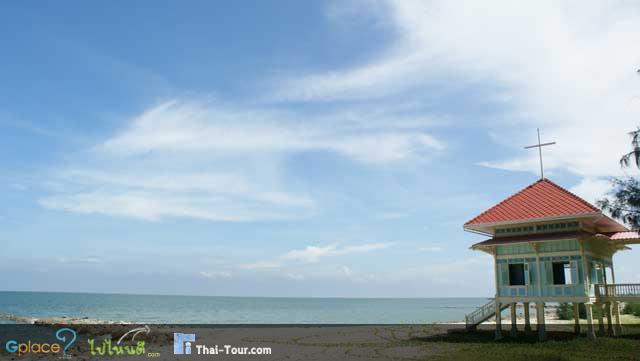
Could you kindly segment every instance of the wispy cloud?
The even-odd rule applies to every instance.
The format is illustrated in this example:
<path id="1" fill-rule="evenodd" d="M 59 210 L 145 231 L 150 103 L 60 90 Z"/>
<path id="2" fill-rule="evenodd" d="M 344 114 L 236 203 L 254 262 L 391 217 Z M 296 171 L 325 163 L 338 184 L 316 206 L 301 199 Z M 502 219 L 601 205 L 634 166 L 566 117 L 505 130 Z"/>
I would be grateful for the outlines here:
<path id="1" fill-rule="evenodd" d="M 569 190 L 586 200 L 594 204 L 605 194 L 611 189 L 611 182 L 607 179 L 589 178 L 585 178 L 578 184 Z"/>
<path id="2" fill-rule="evenodd" d="M 100 170 L 86 170 L 71 169 L 55 174 L 55 179 L 64 184 L 68 191 L 41 199 L 40 204 L 47 208 L 90 214 L 92 213 L 131 217 L 156 221 L 166 216 L 195 218 L 218 221 L 243 221 L 271 219 L 271 220 L 297 218 L 290 210 L 311 211 L 315 206 L 314 201 L 308 197 L 288 194 L 283 192 L 266 190 L 262 191 L 241 177 L 233 174 L 192 172 L 188 174 L 178 174 L 170 175 L 164 172 L 132 170 L 108 173 Z"/>
<path id="3" fill-rule="evenodd" d="M 239 268 L 245 270 L 285 270 L 288 274 L 292 273 L 290 268 L 295 266 L 317 264 L 323 259 L 333 257 L 337 257 L 358 254 L 362 254 L 385 249 L 394 245 L 391 241 L 387 243 L 367 243 L 340 247 L 337 243 L 320 246 L 308 246 L 302 249 L 295 249 L 287 252 L 272 260 L 266 260 L 250 263 L 240 265 Z"/>
<path id="4" fill-rule="evenodd" d="M 301 274 L 288 273 L 287 275 L 286 275 L 288 279 L 294 280 L 297 281 L 301 281 L 305 279 L 305 276 Z"/>
<path id="5" fill-rule="evenodd" d="M 409 97 L 454 83 L 458 86 L 471 85 L 487 102 L 498 103 L 502 111 L 485 127 L 505 145 L 518 150 L 517 155 L 479 163 L 486 166 L 508 170 L 537 172 L 536 154 L 530 154 L 521 147 L 535 141 L 535 127 L 542 127 L 544 140 L 555 140 L 558 144 L 545 152 L 546 169 L 563 169 L 584 177 L 597 177 L 619 173 L 616 160 L 629 146 L 625 131 L 633 129 L 640 106 L 640 101 L 631 101 L 638 96 L 638 79 L 634 74 L 640 60 L 640 46 L 635 40 L 636 24 L 640 22 L 640 13 L 633 2 L 559 1 L 540 1 L 526 5 L 497 1 L 473 2 L 475 1 L 391 1 L 375 2 L 374 11 L 379 14 L 382 2 L 388 22 L 397 36 L 387 49 L 364 64 L 350 68 L 292 77 L 283 81 L 279 88 L 278 97 L 286 100 L 323 101 L 363 99 L 370 100 Z"/>
<path id="6" fill-rule="evenodd" d="M 425 150 L 439 151 L 445 148 L 444 144 L 431 135 L 414 129 L 390 130 L 386 127 L 373 128 L 348 129 L 349 123 L 316 124 L 312 122 L 303 122 L 299 115 L 265 110 L 242 110 L 197 102 L 170 101 L 154 107 L 132 120 L 131 125 L 122 133 L 98 146 L 97 150 L 121 156 L 155 153 L 193 152 L 212 152 L 216 154 L 230 154 L 285 153 L 293 152 L 320 151 L 332 152 L 363 162 L 386 162 L 406 159 Z"/>
<path id="7" fill-rule="evenodd" d="M 282 266 L 283 263 L 279 261 L 259 261 L 253 263 L 243 264 L 239 266 L 241 269 L 250 270 L 259 270 L 272 269 L 276 269 Z"/>
<path id="8" fill-rule="evenodd" d="M 57 259 L 58 264 L 59 263 L 66 264 L 95 264 L 104 263 L 104 260 L 100 258 L 96 257 L 61 257 Z"/>
<path id="9" fill-rule="evenodd" d="M 414 280 L 419 279 L 442 283 L 467 283 L 471 280 L 478 280 L 477 274 L 485 275 L 484 279 L 491 279 L 492 265 L 493 260 L 485 255 L 475 254 L 461 259 L 444 259 L 436 260 L 428 264 L 419 266 L 414 266 L 398 269 L 383 276 L 390 280 Z"/>
<path id="10" fill-rule="evenodd" d="M 283 260 L 296 261 L 304 263 L 315 263 L 319 262 L 321 258 L 329 256 L 340 256 L 370 252 L 387 248 L 393 245 L 393 243 L 369 243 L 367 244 L 355 245 L 343 247 L 338 247 L 337 243 L 325 246 L 308 246 L 300 250 L 292 250 L 288 252 L 281 257 Z"/>
<path id="11" fill-rule="evenodd" d="M 198 274 L 201 276 L 208 279 L 227 279 L 232 277 L 231 273 L 226 271 L 202 271 Z"/>
<path id="12" fill-rule="evenodd" d="M 446 145 L 425 131 L 427 120 L 413 118 L 389 122 L 379 113 L 369 122 L 364 122 L 350 111 L 309 120 L 290 112 L 222 106 L 217 103 L 173 100 L 157 105 L 128 121 L 123 130 L 84 153 L 84 162 L 55 172 L 49 182 L 56 185 L 50 195 L 41 198 L 39 204 L 46 208 L 86 214 L 99 214 L 157 221 L 167 217 L 185 217 L 216 221 L 246 221 L 296 219 L 312 215 L 317 208 L 316 200 L 303 192 L 292 192 L 287 185 L 287 179 L 281 175 L 283 156 L 306 152 L 324 152 L 341 156 L 366 165 L 421 159 L 431 153 L 442 151 Z M 86 163 L 95 165 L 87 168 Z"/>

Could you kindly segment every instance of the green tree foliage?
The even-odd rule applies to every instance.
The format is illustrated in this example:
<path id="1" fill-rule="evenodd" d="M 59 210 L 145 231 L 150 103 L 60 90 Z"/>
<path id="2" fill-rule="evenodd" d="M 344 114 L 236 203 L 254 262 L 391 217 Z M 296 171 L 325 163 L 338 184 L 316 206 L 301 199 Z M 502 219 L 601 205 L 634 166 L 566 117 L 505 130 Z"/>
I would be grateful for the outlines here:
<path id="1" fill-rule="evenodd" d="M 640 181 L 633 177 L 625 177 L 621 178 L 612 178 L 613 189 L 609 193 L 610 197 L 597 201 L 599 207 L 608 212 L 615 218 L 622 220 L 636 230 L 640 229 Z M 629 167 L 633 162 L 640 170 L 640 128 L 629 133 L 632 138 L 632 151 L 622 156 L 620 163 L 622 167 Z"/>
<path id="2" fill-rule="evenodd" d="M 598 206 L 605 211 L 609 212 L 612 217 L 619 219 L 631 226 L 634 229 L 640 229 L 640 180 L 630 177 L 616 178 L 612 179 L 613 188 L 609 193 L 612 198 L 606 198 L 597 202 Z"/>

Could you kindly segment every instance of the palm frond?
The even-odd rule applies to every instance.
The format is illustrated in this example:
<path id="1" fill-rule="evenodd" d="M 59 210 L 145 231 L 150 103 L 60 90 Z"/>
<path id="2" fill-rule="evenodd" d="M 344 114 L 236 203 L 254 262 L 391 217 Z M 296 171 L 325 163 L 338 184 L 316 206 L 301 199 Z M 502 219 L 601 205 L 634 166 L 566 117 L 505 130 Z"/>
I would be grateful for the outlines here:
<path id="1" fill-rule="evenodd" d="M 632 136 L 632 144 L 634 148 L 638 148 L 640 145 L 640 127 L 638 130 L 630 132 L 629 134 Z"/>
<path id="2" fill-rule="evenodd" d="M 630 162 L 630 159 L 633 154 L 633 152 L 631 152 L 622 156 L 619 162 L 622 168 L 623 167 L 628 167 Z"/>

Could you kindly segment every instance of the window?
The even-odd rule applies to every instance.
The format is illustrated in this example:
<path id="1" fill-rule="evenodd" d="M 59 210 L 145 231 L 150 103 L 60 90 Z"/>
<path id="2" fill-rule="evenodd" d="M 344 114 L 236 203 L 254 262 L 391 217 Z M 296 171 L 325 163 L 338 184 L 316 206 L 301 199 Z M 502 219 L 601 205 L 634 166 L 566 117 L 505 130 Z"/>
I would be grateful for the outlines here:
<path id="1" fill-rule="evenodd" d="M 557 223 L 547 224 L 536 225 L 536 232 L 551 231 L 570 229 L 575 229 L 580 228 L 580 222 L 576 221 L 572 222 Z"/>
<path id="2" fill-rule="evenodd" d="M 553 285 L 564 285 L 577 283 L 574 274 L 574 268 L 571 262 L 566 261 L 562 262 L 553 262 Z"/>
<path id="3" fill-rule="evenodd" d="M 525 285 L 525 268 L 523 263 L 516 264 L 509 264 L 509 286 L 521 286 Z"/>

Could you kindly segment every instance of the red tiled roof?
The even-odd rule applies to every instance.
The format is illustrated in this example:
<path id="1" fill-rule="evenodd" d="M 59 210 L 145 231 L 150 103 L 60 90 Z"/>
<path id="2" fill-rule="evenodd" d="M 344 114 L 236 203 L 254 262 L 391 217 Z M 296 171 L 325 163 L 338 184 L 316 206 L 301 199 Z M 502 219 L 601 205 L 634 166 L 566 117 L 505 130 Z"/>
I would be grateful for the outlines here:
<path id="1" fill-rule="evenodd" d="M 609 236 L 611 240 L 625 240 L 636 239 L 640 239 L 640 234 L 637 232 L 633 231 L 629 231 L 627 232 L 619 232 L 611 234 Z"/>
<path id="2" fill-rule="evenodd" d="M 537 219 L 560 216 L 567 216 L 585 214 L 599 212 L 598 208 L 565 189 L 559 186 L 547 179 L 541 179 L 511 196 L 464 224 L 470 225 L 514 221 L 521 221 L 531 219 Z"/>

